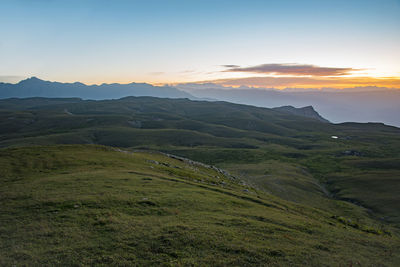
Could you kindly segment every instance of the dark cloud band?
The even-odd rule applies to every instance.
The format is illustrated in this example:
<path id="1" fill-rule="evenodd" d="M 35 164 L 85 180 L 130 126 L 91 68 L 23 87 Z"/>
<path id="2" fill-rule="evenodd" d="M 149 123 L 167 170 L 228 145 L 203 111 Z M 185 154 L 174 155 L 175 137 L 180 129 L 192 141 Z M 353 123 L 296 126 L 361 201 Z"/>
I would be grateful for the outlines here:
<path id="1" fill-rule="evenodd" d="M 221 65 L 222 67 L 229 68 L 238 68 L 241 66 L 237 65 Z"/>
<path id="2" fill-rule="evenodd" d="M 224 72 L 244 72 L 257 73 L 272 74 L 283 75 L 306 76 L 341 76 L 349 74 L 354 71 L 358 71 L 360 69 L 346 68 L 341 68 L 321 67 L 313 65 L 291 64 L 263 64 L 255 66 L 247 67 L 242 67 L 235 65 L 222 65 L 227 68 Z"/>

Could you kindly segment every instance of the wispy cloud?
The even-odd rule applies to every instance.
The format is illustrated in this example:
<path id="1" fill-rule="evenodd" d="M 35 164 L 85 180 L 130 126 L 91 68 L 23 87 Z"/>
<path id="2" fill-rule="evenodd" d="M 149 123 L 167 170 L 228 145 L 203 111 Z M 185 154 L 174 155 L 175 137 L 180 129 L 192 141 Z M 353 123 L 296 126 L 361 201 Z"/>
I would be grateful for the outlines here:
<path id="1" fill-rule="evenodd" d="M 238 68 L 241 66 L 237 65 L 221 65 L 222 67 L 229 68 Z"/>
<path id="2" fill-rule="evenodd" d="M 20 81 L 24 79 L 26 79 L 26 77 L 25 76 L 13 75 L 0 75 L 0 82 L 11 83 L 15 83 Z"/>
<path id="3" fill-rule="evenodd" d="M 271 64 L 263 64 L 254 66 L 246 67 L 242 67 L 235 65 L 223 65 L 223 67 L 228 68 L 223 72 L 239 72 L 258 73 L 269 74 L 282 75 L 305 76 L 340 76 L 347 75 L 354 71 L 358 71 L 361 69 L 348 68 L 344 68 L 322 67 L 313 65 L 301 64 L 295 64 L 291 63 L 287 64 L 281 64 L 273 63 Z"/>

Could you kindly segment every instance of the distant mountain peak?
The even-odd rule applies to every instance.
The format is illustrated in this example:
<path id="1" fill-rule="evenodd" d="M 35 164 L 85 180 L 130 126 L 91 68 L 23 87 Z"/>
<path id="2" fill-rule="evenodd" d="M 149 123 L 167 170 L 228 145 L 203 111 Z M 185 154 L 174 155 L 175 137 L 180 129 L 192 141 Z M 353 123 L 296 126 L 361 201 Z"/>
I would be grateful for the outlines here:
<path id="1" fill-rule="evenodd" d="M 31 77 L 26 79 L 26 81 L 44 81 L 40 79 L 35 76 L 33 76 Z"/>
<path id="2" fill-rule="evenodd" d="M 36 83 L 40 82 L 44 82 L 44 81 L 34 76 L 31 77 L 24 80 L 21 80 L 18 84 Z"/>

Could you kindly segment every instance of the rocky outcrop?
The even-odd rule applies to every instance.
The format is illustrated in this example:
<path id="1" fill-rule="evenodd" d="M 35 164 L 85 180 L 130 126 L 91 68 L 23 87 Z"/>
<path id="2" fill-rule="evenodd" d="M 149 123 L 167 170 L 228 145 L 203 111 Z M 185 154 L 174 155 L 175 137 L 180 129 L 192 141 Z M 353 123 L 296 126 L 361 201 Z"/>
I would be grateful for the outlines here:
<path id="1" fill-rule="evenodd" d="M 275 110 L 286 113 L 304 117 L 316 119 L 322 122 L 323 122 L 329 123 L 329 121 L 324 118 L 321 116 L 320 116 L 318 112 L 316 112 L 312 106 L 308 106 L 300 108 L 296 108 L 292 106 L 284 106 L 280 107 L 272 108 Z"/>

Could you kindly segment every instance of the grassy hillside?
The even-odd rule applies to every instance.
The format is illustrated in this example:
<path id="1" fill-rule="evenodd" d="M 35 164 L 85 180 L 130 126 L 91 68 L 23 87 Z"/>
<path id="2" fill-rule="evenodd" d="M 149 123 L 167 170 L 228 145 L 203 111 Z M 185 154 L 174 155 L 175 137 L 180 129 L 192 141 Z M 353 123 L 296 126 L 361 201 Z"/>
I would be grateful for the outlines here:
<path id="1" fill-rule="evenodd" d="M 45 99 L 41 98 L 0 100 L 1 219 L 1 265 L 25 264 L 44 265 L 161 265 L 279 265 L 398 265 L 400 213 L 399 204 L 400 129 L 376 123 L 361 124 L 357 123 L 332 124 L 275 110 L 221 102 L 210 102 L 144 97 L 129 97 L 124 99 L 103 101 L 85 101 L 78 99 Z M 171 157 L 153 151 L 162 151 L 226 169 L 234 176 L 209 166 Z"/>
<path id="2" fill-rule="evenodd" d="M 85 101 L 77 99 L 49 99 L 41 98 L 0 100 L 0 147 L 58 144 L 99 144 L 120 147 L 127 149 L 142 149 L 163 151 L 223 167 L 236 174 L 253 186 L 287 200 L 326 210 L 334 209 L 349 217 L 353 212 L 353 208 L 349 209 L 329 204 L 331 199 L 340 199 L 364 207 L 362 211 L 372 218 L 400 226 L 399 208 L 400 196 L 397 192 L 400 184 L 398 165 L 400 158 L 400 129 L 375 123 L 362 124 L 356 123 L 333 124 L 323 123 L 315 119 L 288 114 L 277 110 L 220 102 L 191 101 L 186 99 L 166 99 L 147 97 L 128 97 L 118 100 L 96 101 Z M 338 139 L 330 138 L 337 135 Z"/>
<path id="3" fill-rule="evenodd" d="M 159 153 L 137 152 L 129 153 L 115 148 L 93 145 L 60 145 L 11 148 L 0 149 L 0 265 L 60 266 L 73 265 L 123 266 L 198 265 L 212 266 L 221 265 L 249 266 L 253 265 L 292 266 L 349 266 L 398 266 L 400 243 L 397 235 L 388 228 L 372 220 L 363 222 L 352 220 L 334 213 L 286 201 L 260 190 L 256 190 L 237 179 L 215 168 L 185 160 L 168 157 Z M 266 169 L 271 169 L 276 164 L 272 162 Z M 362 166 L 365 162 L 357 162 Z"/>

